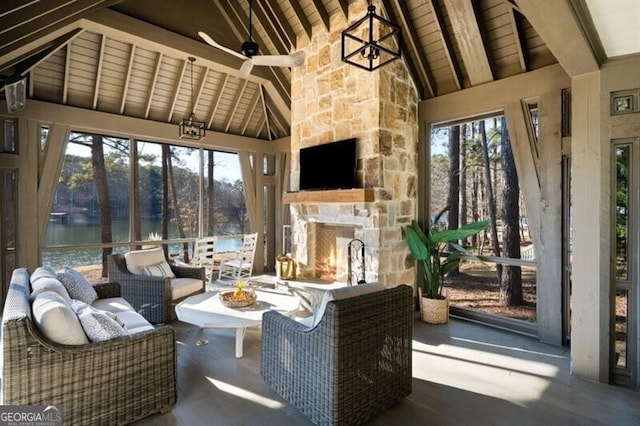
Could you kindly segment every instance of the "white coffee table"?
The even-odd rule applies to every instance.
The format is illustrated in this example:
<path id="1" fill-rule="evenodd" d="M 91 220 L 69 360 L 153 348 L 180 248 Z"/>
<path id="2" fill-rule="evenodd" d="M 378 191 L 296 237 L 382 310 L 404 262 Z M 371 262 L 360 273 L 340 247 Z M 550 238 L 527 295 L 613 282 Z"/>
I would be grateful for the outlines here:
<path id="1" fill-rule="evenodd" d="M 236 357 L 241 358 L 243 354 L 243 340 L 247 327 L 258 326 L 262 324 L 262 315 L 271 310 L 277 311 L 285 315 L 292 315 L 300 308 L 300 299 L 296 296 L 275 291 L 261 290 L 255 290 L 257 299 L 254 305 L 242 308 L 230 308 L 223 305 L 220 301 L 218 292 L 207 292 L 189 297 L 176 306 L 176 315 L 180 321 L 196 325 L 202 328 L 234 328 L 236 332 Z"/>

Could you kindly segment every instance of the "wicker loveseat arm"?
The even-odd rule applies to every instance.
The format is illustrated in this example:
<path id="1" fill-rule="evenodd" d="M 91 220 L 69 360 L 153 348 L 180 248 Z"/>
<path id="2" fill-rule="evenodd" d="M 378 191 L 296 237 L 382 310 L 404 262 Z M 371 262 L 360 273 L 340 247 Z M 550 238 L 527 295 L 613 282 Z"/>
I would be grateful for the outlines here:
<path id="1" fill-rule="evenodd" d="M 406 285 L 328 303 L 323 317 L 315 328 L 309 328 L 276 312 L 268 312 L 263 315 L 261 374 L 265 381 L 279 394 L 316 424 L 360 424 L 386 409 L 411 393 L 411 367 L 413 306 L 412 289 Z"/>
<path id="2" fill-rule="evenodd" d="M 99 299 L 118 297 L 121 297 L 121 292 L 120 285 L 115 282 L 109 282 L 107 283 L 102 283 L 94 284 L 93 286 L 97 294 Z"/>

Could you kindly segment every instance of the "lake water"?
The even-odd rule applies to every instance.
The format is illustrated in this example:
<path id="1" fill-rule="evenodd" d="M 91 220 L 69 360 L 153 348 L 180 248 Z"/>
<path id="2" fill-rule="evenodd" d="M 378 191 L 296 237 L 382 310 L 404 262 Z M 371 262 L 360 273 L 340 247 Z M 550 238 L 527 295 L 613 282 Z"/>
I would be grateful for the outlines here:
<path id="1" fill-rule="evenodd" d="M 100 243 L 100 228 L 97 223 L 86 221 L 75 221 L 71 223 L 49 222 L 45 239 L 45 247 L 51 247 L 42 251 L 42 264 L 51 266 L 55 269 L 60 269 L 65 267 L 69 268 L 102 263 L 102 249 L 58 249 L 53 246 L 74 246 Z M 129 221 L 113 221 L 113 239 L 115 243 L 121 242 L 124 244 L 128 242 L 129 228 Z M 236 239 L 221 239 L 216 246 L 216 250 L 221 252 L 238 250 L 242 243 L 240 237 Z M 160 234 L 162 222 L 149 220 L 142 223 L 142 235 L 146 236 L 152 232 Z M 178 254 L 182 258 L 183 248 L 183 243 L 169 244 L 169 255 Z M 169 239 L 178 238 L 178 233 L 174 224 L 169 225 Z M 123 253 L 131 250 L 127 244 L 119 247 L 114 247 L 112 252 Z M 189 254 L 192 255 L 193 249 L 193 243 L 189 243 Z"/>

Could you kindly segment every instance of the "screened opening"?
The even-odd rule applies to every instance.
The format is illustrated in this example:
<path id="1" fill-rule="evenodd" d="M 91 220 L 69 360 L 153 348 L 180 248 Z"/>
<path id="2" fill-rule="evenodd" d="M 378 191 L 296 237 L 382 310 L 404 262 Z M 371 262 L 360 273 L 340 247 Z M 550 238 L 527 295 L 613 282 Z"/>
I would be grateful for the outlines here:
<path id="1" fill-rule="evenodd" d="M 497 116 L 435 128 L 431 132 L 430 161 L 431 166 L 430 193 L 430 213 L 432 222 L 444 208 L 449 208 L 439 219 L 438 227 L 454 229 L 477 220 L 490 220 L 490 226 L 484 231 L 460 242 L 472 256 L 467 256 L 463 262 L 445 278 L 445 289 L 449 296 L 453 314 L 483 318 L 490 321 L 490 317 L 536 323 L 536 257 L 518 177 L 504 116 Z"/>

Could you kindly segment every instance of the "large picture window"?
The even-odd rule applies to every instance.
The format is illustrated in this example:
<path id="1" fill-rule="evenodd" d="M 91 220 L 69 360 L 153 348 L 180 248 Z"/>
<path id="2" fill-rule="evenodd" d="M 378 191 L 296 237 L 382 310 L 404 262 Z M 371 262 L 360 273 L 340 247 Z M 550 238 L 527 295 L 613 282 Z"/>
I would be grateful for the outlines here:
<path id="1" fill-rule="evenodd" d="M 170 257 L 179 257 L 188 262 L 192 255 L 193 241 L 200 236 L 242 233 L 247 221 L 238 156 L 234 154 L 146 141 L 124 139 L 94 134 L 72 133 L 68 142 L 42 249 L 43 263 L 57 269 L 72 267 L 82 270 L 88 277 L 97 281 L 106 276 L 106 263 L 109 254 L 162 244 Z"/>

